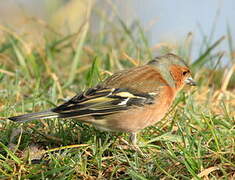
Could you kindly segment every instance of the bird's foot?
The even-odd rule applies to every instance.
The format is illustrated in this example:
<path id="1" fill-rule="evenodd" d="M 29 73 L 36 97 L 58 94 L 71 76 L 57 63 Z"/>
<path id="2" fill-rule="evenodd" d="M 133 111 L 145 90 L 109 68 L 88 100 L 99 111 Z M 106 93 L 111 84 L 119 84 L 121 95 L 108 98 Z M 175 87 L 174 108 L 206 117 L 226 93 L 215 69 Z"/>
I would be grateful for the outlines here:
<path id="1" fill-rule="evenodd" d="M 135 143 L 134 144 L 132 140 L 131 143 L 130 143 L 121 137 L 121 138 L 118 139 L 126 145 L 123 146 L 122 144 L 121 148 L 123 149 L 127 149 L 127 148 L 131 149 L 135 151 L 140 155 L 143 157 L 148 157 L 147 154 L 143 153 L 139 146 Z"/>

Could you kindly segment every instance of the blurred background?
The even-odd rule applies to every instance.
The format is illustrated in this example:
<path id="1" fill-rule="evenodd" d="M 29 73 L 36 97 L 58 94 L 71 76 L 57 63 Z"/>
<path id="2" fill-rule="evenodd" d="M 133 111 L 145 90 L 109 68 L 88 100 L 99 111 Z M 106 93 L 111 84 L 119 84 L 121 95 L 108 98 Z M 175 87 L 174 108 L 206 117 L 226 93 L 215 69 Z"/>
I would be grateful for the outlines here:
<path id="1" fill-rule="evenodd" d="M 196 1 L 190 0 L 185 0 L 175 1 L 167 0 L 163 1 L 159 0 L 130 0 L 126 1 L 114 0 L 87 0 L 83 1 L 71 0 L 43 0 L 39 1 L 35 0 L 7 0 L 9 1 L 0 0 L 0 19 L 1 25 L 6 25 L 10 28 L 14 29 L 17 33 L 21 33 L 28 37 L 34 39 L 36 43 L 42 41 L 41 36 L 44 36 L 45 27 L 55 31 L 69 34 L 77 31 L 85 21 L 89 20 L 89 28 L 96 33 L 104 27 L 107 29 L 108 27 L 107 21 L 114 22 L 120 17 L 126 25 L 131 25 L 134 21 L 138 21 L 141 25 L 146 33 L 151 47 L 157 47 L 161 43 L 169 43 L 173 46 L 183 42 L 189 32 L 193 32 L 194 44 L 195 48 L 192 52 L 194 57 L 200 47 L 201 41 L 213 41 L 217 38 L 227 34 L 228 25 L 233 35 L 235 27 L 233 22 L 235 15 L 235 2 L 232 0 L 200 0 Z M 227 43 L 220 43 L 220 49 L 227 49 Z M 207 35 L 207 39 L 203 38 Z M 225 57 L 223 61 L 227 61 Z"/>
<path id="2" fill-rule="evenodd" d="M 211 80 L 220 87 L 222 82 L 226 82 L 224 86 L 233 87 L 235 65 L 234 64 L 234 55 L 233 40 L 235 29 L 235 25 L 233 21 L 235 13 L 235 2 L 232 0 L 209 0 L 205 1 L 201 0 L 196 1 L 188 0 L 173 1 L 169 0 L 162 1 L 158 0 L 150 0 L 146 1 L 142 0 L 79 0 L 43 0 L 39 1 L 35 0 L 0 0 L 0 67 L 6 69 L 10 72 L 18 70 L 23 74 L 29 77 L 41 77 L 41 73 L 47 69 L 48 74 L 54 73 L 59 79 L 68 80 L 63 87 L 74 84 L 76 80 L 87 86 L 93 84 L 112 72 L 136 65 L 145 63 L 155 56 L 170 52 L 178 54 L 186 60 L 192 67 L 194 73 L 203 74 L 201 71 L 208 73 L 207 68 L 211 69 L 217 75 L 210 74 Z M 84 71 L 87 75 L 86 80 L 83 80 L 82 74 Z M 207 81 L 203 76 L 200 80 L 198 76 L 200 82 Z M 97 73 L 93 73 L 94 67 L 97 67 Z M 90 66 L 92 69 L 92 74 L 90 77 Z M 97 64 L 91 65 L 96 60 Z M 210 85 L 214 83 L 206 83 Z"/>

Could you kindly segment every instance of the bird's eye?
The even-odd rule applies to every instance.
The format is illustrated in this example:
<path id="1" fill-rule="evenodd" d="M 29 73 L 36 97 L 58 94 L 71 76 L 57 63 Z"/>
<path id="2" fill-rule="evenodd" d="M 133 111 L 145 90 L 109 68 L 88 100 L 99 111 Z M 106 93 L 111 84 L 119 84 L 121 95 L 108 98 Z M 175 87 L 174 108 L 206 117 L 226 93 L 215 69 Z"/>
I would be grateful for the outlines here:
<path id="1" fill-rule="evenodd" d="M 183 71 L 183 73 L 182 73 L 184 76 L 188 74 L 190 72 L 188 71 Z"/>

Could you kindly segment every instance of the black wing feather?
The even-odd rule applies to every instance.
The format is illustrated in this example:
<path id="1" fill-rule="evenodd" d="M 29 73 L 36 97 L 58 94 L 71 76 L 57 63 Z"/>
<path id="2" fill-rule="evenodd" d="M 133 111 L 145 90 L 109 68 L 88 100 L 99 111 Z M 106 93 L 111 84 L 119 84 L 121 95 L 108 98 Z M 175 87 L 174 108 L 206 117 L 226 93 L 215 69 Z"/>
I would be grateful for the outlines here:
<path id="1" fill-rule="evenodd" d="M 135 106 L 140 106 L 149 105 L 154 103 L 155 95 L 157 94 L 140 93 L 129 89 L 121 88 L 107 88 L 98 87 L 89 89 L 83 93 L 75 96 L 67 102 L 51 110 L 58 113 L 61 118 L 67 117 L 86 116 L 102 116 L 126 110 Z"/>

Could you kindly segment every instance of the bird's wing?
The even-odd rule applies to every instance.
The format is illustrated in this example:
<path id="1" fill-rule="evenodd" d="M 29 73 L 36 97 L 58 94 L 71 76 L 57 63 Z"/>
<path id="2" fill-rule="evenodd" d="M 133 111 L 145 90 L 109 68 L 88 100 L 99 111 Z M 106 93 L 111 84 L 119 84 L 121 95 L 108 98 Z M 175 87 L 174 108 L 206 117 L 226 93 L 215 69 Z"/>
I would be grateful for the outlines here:
<path id="1" fill-rule="evenodd" d="M 89 89 L 83 93 L 76 96 L 67 102 L 51 110 L 58 113 L 60 117 L 76 117 L 91 116 L 95 116 L 99 115 L 103 116 L 118 112 L 127 110 L 134 107 L 139 106 L 149 105 L 154 103 L 155 96 L 158 94 L 154 93 L 138 93 L 130 89 L 122 88 L 105 88 L 97 86 L 98 87 Z"/>
<path id="2" fill-rule="evenodd" d="M 95 88 L 89 89 L 83 93 L 76 96 L 67 102 L 51 110 L 58 113 L 60 117 L 71 117 L 94 116 L 103 116 L 111 114 L 116 113 L 140 106 L 149 105 L 154 103 L 159 93 L 162 86 L 164 86 L 165 81 L 162 79 L 161 74 L 149 65 L 141 66 L 127 70 L 122 71 L 113 75 L 106 80 Z"/>

